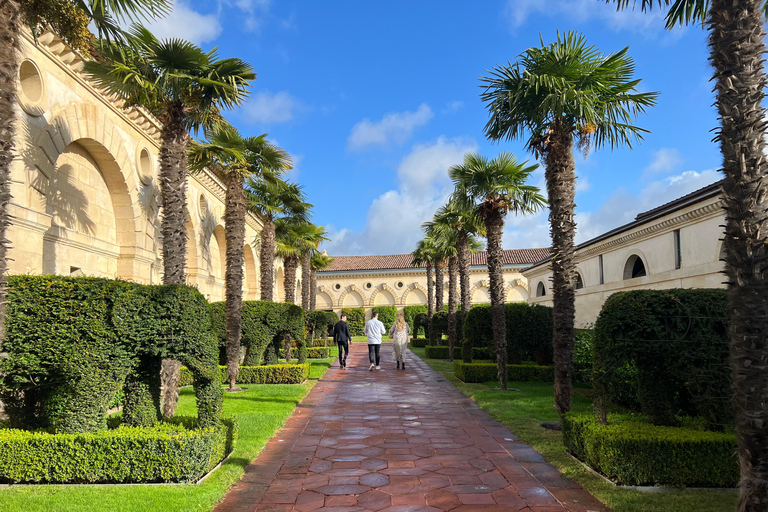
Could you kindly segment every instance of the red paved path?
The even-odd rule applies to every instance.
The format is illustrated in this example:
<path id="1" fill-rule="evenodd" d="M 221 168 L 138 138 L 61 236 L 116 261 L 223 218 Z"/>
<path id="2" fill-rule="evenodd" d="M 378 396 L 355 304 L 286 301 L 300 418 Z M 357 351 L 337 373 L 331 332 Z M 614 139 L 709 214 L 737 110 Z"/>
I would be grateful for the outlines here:
<path id="1" fill-rule="evenodd" d="M 420 359 L 410 353 L 407 371 L 395 370 L 391 355 L 391 343 L 382 347 L 382 371 L 368 372 L 366 345 L 354 344 L 350 358 L 351 368 L 342 372 L 335 364 L 305 398 L 285 425 L 268 443 L 257 459 L 246 468 L 244 478 L 232 488 L 216 509 L 220 512 L 279 511 L 351 511 L 366 510 L 407 511 L 523 511 L 527 512 L 604 511 L 608 509 L 574 482 L 564 477 L 529 446 L 518 441 L 516 437 Z"/>

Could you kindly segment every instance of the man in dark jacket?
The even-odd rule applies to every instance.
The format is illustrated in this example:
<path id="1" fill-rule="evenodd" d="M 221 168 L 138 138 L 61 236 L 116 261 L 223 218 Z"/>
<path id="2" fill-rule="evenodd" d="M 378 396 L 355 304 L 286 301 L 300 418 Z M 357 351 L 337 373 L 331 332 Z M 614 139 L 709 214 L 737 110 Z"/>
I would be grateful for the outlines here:
<path id="1" fill-rule="evenodd" d="M 348 316 L 342 314 L 340 321 L 335 324 L 333 330 L 333 339 L 338 345 L 340 367 L 342 370 L 346 369 L 346 360 L 349 353 L 349 344 L 352 340 L 348 325 L 346 321 Z"/>

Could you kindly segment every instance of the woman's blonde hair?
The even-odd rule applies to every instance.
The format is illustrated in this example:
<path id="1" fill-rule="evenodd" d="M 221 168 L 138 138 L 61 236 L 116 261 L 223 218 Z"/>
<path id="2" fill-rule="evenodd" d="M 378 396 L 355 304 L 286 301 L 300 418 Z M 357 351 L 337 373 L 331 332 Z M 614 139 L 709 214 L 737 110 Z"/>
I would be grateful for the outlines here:
<path id="1" fill-rule="evenodd" d="M 398 331 L 402 331 L 406 329 L 406 323 L 404 319 L 404 315 L 402 314 L 397 314 L 396 328 Z"/>

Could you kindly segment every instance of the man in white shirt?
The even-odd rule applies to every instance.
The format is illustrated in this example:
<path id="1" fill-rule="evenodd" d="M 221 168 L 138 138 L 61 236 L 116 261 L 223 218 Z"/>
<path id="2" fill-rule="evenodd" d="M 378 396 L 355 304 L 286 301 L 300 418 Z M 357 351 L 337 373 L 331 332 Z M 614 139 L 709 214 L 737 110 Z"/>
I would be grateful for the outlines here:
<path id="1" fill-rule="evenodd" d="M 380 348 L 382 341 L 382 337 L 386 332 L 385 326 L 378 318 L 378 312 L 373 312 L 372 317 L 365 325 L 364 329 L 364 333 L 367 337 L 368 348 L 369 352 L 370 372 L 375 369 L 380 370 Z"/>

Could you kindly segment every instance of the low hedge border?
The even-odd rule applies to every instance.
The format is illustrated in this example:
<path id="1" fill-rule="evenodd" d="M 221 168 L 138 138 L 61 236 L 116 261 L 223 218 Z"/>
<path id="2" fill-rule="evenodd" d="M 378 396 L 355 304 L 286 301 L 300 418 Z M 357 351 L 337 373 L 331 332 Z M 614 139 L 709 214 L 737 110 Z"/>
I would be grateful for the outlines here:
<path id="1" fill-rule="evenodd" d="M 60 434 L 13 429 L 0 429 L 0 481 L 10 483 L 72 483 L 76 484 L 121 483 L 194 482 L 213 469 L 232 449 L 238 433 L 238 425 L 235 418 L 224 419 L 216 426 L 199 429 L 194 427 L 196 420 L 192 418 L 175 418 L 151 427 L 121 427 L 94 433 Z"/>
<path id="2" fill-rule="evenodd" d="M 419 348 L 424 348 L 428 345 L 429 341 L 428 339 L 424 338 L 412 338 L 410 341 L 411 346 Z"/>
<path id="3" fill-rule="evenodd" d="M 330 357 L 331 352 L 331 348 L 321 347 L 308 347 L 307 350 L 307 359 L 325 359 Z M 284 358 L 285 355 L 284 350 L 280 350 L 280 357 Z M 292 353 L 295 357 L 297 350 L 293 348 Z"/>
<path id="4" fill-rule="evenodd" d="M 237 381 L 238 384 L 300 384 L 306 381 L 309 376 L 310 370 L 310 363 L 296 364 L 287 363 L 289 364 L 281 364 L 258 366 L 241 366 L 239 370 Z M 192 376 L 186 367 L 182 367 L 180 373 L 179 386 L 187 386 L 192 384 Z M 219 366 L 219 382 L 226 382 L 227 378 L 226 366 Z"/>
<path id="5" fill-rule="evenodd" d="M 454 361 L 454 374 L 462 381 L 466 383 L 480 383 L 498 380 L 497 364 L 493 363 L 465 363 L 461 361 Z M 522 365 L 507 365 L 508 380 L 512 381 L 523 382 L 529 381 L 542 382 L 550 382 L 554 380 L 554 366 Z"/>
<path id="6" fill-rule="evenodd" d="M 424 347 L 425 349 L 425 357 L 432 359 L 448 359 L 449 355 L 449 346 L 432 346 L 428 345 Z M 491 360 L 492 358 L 488 349 L 480 347 L 473 347 L 473 359 L 478 360 Z M 461 347 L 458 346 L 454 348 L 454 358 L 458 358 L 462 356 Z"/>
<path id="7" fill-rule="evenodd" d="M 562 420 L 563 438 L 567 449 L 575 456 L 614 482 L 624 485 L 668 485 L 680 487 L 709 487 L 720 488 L 736 486 L 739 480 L 739 469 L 736 454 L 736 440 L 733 434 L 696 430 L 685 428 L 656 426 L 638 420 L 636 416 L 609 416 L 609 425 L 598 424 L 591 414 L 566 414 Z"/>

